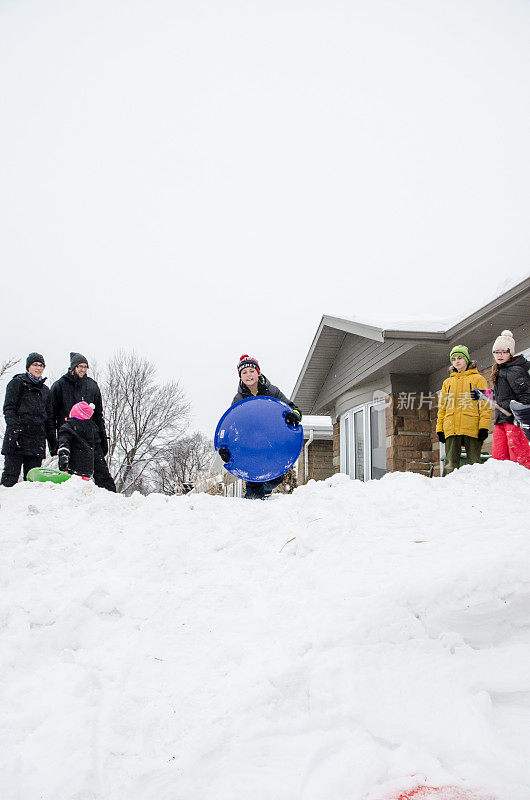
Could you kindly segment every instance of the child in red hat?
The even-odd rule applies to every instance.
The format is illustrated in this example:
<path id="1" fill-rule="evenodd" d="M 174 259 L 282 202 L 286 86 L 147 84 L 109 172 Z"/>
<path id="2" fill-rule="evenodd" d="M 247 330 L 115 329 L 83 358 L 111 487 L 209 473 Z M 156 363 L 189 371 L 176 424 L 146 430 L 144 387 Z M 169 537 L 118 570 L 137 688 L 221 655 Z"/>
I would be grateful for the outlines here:
<path id="1" fill-rule="evenodd" d="M 301 412 L 281 391 L 278 387 L 273 385 L 261 372 L 257 359 L 244 353 L 240 358 L 237 367 L 239 378 L 238 392 L 233 399 L 232 405 L 248 397 L 257 396 L 269 396 L 282 401 L 291 407 L 292 411 L 286 414 L 286 423 L 297 426 L 300 422 L 302 417 Z M 282 482 L 283 476 L 263 483 L 246 481 L 245 499 L 264 499 L 269 496 L 274 488 Z M 223 461 L 228 461 L 230 457 L 229 451 L 225 448 L 221 447 L 218 452 Z"/>

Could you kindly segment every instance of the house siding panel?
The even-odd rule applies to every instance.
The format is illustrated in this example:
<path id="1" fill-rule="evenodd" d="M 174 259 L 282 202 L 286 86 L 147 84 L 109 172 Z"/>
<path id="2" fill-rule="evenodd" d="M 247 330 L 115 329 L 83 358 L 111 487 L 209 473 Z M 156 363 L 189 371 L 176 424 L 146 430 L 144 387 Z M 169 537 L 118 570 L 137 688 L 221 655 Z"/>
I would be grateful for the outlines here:
<path id="1" fill-rule="evenodd" d="M 325 406 L 346 390 L 365 379 L 372 373 L 401 354 L 406 352 L 413 346 L 410 342 L 396 341 L 390 341 L 382 343 L 375 342 L 348 335 L 340 349 L 325 381 L 315 404 L 315 409 Z"/>
<path id="2" fill-rule="evenodd" d="M 375 392 L 383 392 L 389 395 L 392 391 L 390 377 L 387 375 L 376 381 L 365 384 L 361 387 L 358 387 L 343 394 L 338 398 L 335 404 L 335 415 L 337 419 L 349 410 L 356 407 L 373 401 Z"/>

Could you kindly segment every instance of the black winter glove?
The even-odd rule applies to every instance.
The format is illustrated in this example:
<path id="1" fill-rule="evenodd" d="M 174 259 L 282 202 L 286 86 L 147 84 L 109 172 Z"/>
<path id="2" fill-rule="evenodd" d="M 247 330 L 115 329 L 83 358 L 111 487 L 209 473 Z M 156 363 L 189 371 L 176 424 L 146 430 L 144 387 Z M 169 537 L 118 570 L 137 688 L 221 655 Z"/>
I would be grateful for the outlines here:
<path id="1" fill-rule="evenodd" d="M 441 443 L 445 443 L 446 439 L 445 434 L 441 431 L 437 433 L 438 438 Z"/>
<path id="2" fill-rule="evenodd" d="M 221 447 L 218 452 L 221 459 L 226 463 L 230 460 L 230 453 L 227 447 Z"/>
<path id="3" fill-rule="evenodd" d="M 489 430 L 484 428 L 480 428 L 478 432 L 478 434 L 477 438 L 482 442 L 486 439 L 489 433 Z"/>
<path id="4" fill-rule="evenodd" d="M 286 414 L 285 419 L 287 423 L 287 424 L 292 425 L 296 428 L 298 426 L 300 422 L 300 418 L 299 417 L 295 412 L 291 411 Z"/>
<path id="5" fill-rule="evenodd" d="M 482 394 L 481 390 L 477 388 L 473 388 L 470 393 L 471 395 L 472 400 L 478 401 L 482 398 Z"/>
<path id="6" fill-rule="evenodd" d="M 106 457 L 109 449 L 108 442 L 106 435 L 100 435 L 101 447 L 102 452 L 104 457 Z"/>
<path id="7" fill-rule="evenodd" d="M 53 457 L 57 455 L 58 451 L 58 446 L 57 442 L 49 442 L 48 445 L 49 451 L 51 456 Z"/>

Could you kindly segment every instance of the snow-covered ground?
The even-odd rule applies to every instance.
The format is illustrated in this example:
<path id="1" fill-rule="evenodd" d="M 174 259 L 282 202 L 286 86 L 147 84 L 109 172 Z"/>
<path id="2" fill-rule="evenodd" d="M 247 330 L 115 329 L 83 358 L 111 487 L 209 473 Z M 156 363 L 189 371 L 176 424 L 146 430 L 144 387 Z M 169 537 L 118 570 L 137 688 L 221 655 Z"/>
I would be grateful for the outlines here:
<path id="1" fill-rule="evenodd" d="M 530 473 L 518 465 L 491 461 L 483 466 L 467 467 L 446 479 L 428 479 L 412 474 L 391 474 L 367 485 L 339 476 L 263 503 L 198 495 L 181 498 L 114 496 L 76 478 L 61 486 L 20 484 L 0 491 L 0 797 L 4 800 L 385 800 L 399 797 L 516 800 L 530 799 Z M 412 791 L 419 785 L 452 789 Z"/>

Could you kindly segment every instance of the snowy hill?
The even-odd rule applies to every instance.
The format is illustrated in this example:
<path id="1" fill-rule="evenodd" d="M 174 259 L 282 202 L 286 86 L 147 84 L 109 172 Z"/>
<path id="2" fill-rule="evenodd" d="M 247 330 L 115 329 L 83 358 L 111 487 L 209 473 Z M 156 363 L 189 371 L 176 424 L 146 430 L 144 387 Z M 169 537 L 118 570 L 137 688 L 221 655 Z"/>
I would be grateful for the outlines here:
<path id="1" fill-rule="evenodd" d="M 0 796 L 4 800 L 387 800 L 397 797 L 520 800 L 530 798 L 530 536 L 527 513 L 530 503 L 530 473 L 518 465 L 491 461 L 482 467 L 467 467 L 446 479 L 428 479 L 412 474 L 392 474 L 368 485 L 339 476 L 263 503 L 198 495 L 179 498 L 114 496 L 76 478 L 61 486 L 20 484 L 0 491 L 1 584 L 0 631 Z M 416 789 L 419 785 L 454 789 Z"/>

